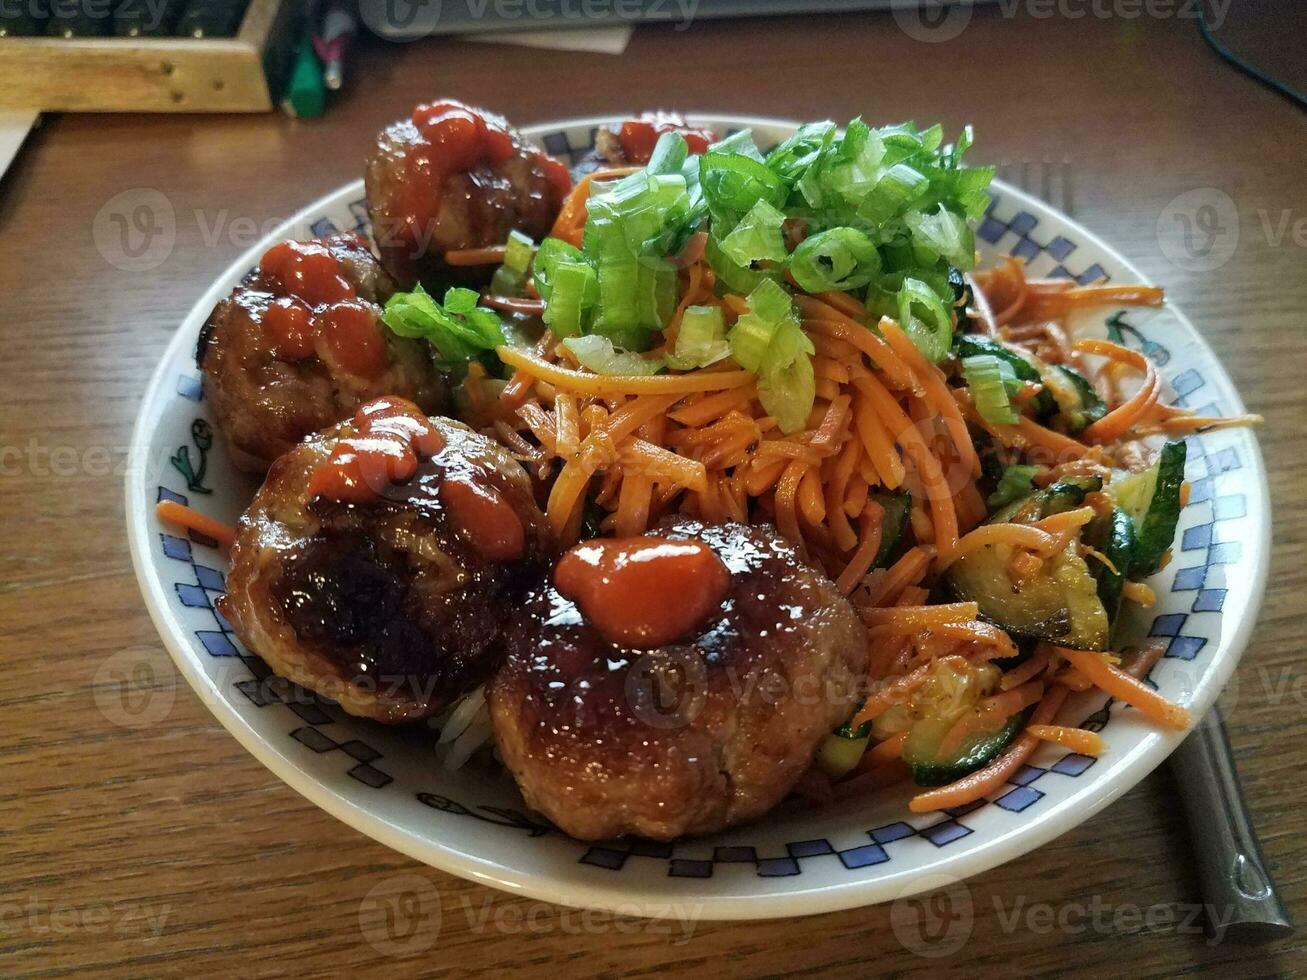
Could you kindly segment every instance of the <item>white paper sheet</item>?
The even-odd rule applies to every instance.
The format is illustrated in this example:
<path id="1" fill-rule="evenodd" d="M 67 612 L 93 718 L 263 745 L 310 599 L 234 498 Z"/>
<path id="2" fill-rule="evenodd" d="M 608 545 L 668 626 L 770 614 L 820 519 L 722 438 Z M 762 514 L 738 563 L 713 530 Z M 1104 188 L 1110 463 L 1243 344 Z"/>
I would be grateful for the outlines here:
<path id="1" fill-rule="evenodd" d="M 0 180 L 3 177 L 35 122 L 39 114 L 38 110 L 0 110 Z"/>
<path id="2" fill-rule="evenodd" d="M 634 27 L 628 23 L 606 27 L 569 30 L 552 29 L 501 31 L 462 35 L 463 39 L 481 43 L 510 44 L 539 48 L 619 55 L 623 53 L 630 40 Z"/>

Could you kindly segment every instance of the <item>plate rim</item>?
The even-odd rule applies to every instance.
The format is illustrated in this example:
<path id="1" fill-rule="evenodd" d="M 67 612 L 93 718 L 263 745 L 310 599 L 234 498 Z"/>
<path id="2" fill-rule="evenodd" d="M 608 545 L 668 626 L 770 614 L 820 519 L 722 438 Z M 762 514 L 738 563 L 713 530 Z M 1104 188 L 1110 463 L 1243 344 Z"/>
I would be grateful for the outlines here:
<path id="1" fill-rule="evenodd" d="M 772 894 L 688 895 L 678 899 L 646 898 L 626 884 L 567 882 L 567 894 L 560 895 L 552 879 L 446 846 L 389 821 L 302 769 L 260 733 L 230 704 L 181 639 L 185 628 L 160 597 L 168 595 L 152 558 L 145 480 L 150 438 L 171 379 L 170 368 L 182 349 L 195 343 L 185 328 L 197 311 L 210 309 L 231 288 L 225 284 L 256 263 L 264 243 L 314 216 L 348 193 L 362 192 L 361 177 L 313 200 L 280 223 L 215 277 L 180 321 L 149 379 L 132 431 L 125 480 L 126 525 L 133 569 L 152 622 L 175 665 L 209 711 L 250 754 L 289 787 L 348 826 L 423 864 L 509 893 L 573 907 L 656 916 L 671 906 L 690 905 L 699 921 L 754 920 L 824 913 L 904 898 L 939 885 L 937 865 L 945 865 L 947 876 L 959 881 L 1021 857 L 1072 830 L 1126 793 L 1162 763 L 1189 733 L 1151 730 L 1113 766 L 1121 771 L 1055 802 L 1029 825 L 1007 829 L 965 851 L 875 877 L 831 882 Z M 1203 696 L 1187 704 L 1199 725 L 1240 661 L 1260 617 L 1269 570 L 1272 515 L 1267 474 L 1257 434 L 1248 432 L 1250 482 L 1263 513 L 1246 613 L 1232 625 L 1223 657 L 1206 665 Z M 1127 257 L 1080 222 L 1006 182 L 994 180 L 1003 197 L 1035 211 L 1053 214 L 1092 246 L 1121 263 L 1138 282 L 1151 283 Z M 1233 411 L 1243 411 L 1243 399 L 1219 358 L 1185 314 L 1168 301 L 1167 308 L 1179 326 L 1218 370 Z M 795 128 L 801 123 L 781 118 L 738 114 L 686 112 L 691 121 L 742 127 Z M 620 112 L 539 122 L 519 128 L 528 139 L 546 132 L 610 123 Z"/>

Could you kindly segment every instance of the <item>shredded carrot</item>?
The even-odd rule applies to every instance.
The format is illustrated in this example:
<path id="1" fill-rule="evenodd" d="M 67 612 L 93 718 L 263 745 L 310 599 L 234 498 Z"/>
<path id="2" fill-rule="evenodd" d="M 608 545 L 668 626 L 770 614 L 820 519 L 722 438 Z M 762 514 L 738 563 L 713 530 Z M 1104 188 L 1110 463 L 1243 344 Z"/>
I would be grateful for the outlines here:
<path id="1" fill-rule="evenodd" d="M 911 812 L 922 813 L 967 805 L 992 793 L 1005 783 L 1008 777 L 1016 772 L 1037 747 L 1039 740 L 1024 731 L 1003 753 L 985 767 L 951 784 L 913 797 L 909 804 Z M 1047 690 L 1031 717 L 1031 724 L 1048 724 L 1062 706 L 1068 691 L 1060 686 L 1053 686 Z"/>
<path id="2" fill-rule="evenodd" d="M 1021 663 L 1001 676 L 999 683 L 1000 690 L 1010 690 L 1043 673 L 1049 665 L 1050 659 L 1048 652 L 1041 646 Z"/>
<path id="3" fill-rule="evenodd" d="M 1054 514 L 1040 520 L 1031 525 L 1053 535 L 1060 535 L 1078 530 L 1095 518 L 1096 512 L 1092 506 L 1084 506 Z"/>
<path id="4" fill-rule="evenodd" d="M 976 277 L 968 273 L 964 278 L 970 284 L 975 309 L 969 311 L 980 321 L 984 335 L 992 338 L 997 336 L 999 332 L 995 317 L 984 290 L 977 284 Z"/>
<path id="5" fill-rule="evenodd" d="M 1053 725 L 1028 725 L 1026 729 L 1027 733 L 1039 739 L 1057 744 L 1083 755 L 1095 757 L 1100 756 L 1106 749 L 1104 740 L 1096 733 L 1078 728 Z"/>
<path id="6" fill-rule="evenodd" d="M 1124 584 L 1122 592 L 1125 599 L 1146 608 L 1152 608 L 1156 603 L 1156 596 L 1154 590 L 1145 583 L 1128 581 Z"/>
<path id="7" fill-rule="evenodd" d="M 443 258 L 447 265 L 457 267 L 474 266 L 503 263 L 507 252 L 506 244 L 485 247 L 451 250 L 445 252 Z"/>
<path id="8" fill-rule="evenodd" d="M 940 561 L 942 569 L 965 555 L 982 548 L 1000 544 L 1007 544 L 1015 547 L 1043 553 L 1050 553 L 1057 545 L 1057 537 L 1032 525 L 1009 523 L 984 524 L 963 536 L 951 553 Z"/>
<path id="9" fill-rule="evenodd" d="M 866 309 L 864 304 L 848 293 L 835 291 L 825 291 L 814 294 L 816 299 L 834 308 L 841 313 L 856 320 L 866 315 Z"/>
<path id="10" fill-rule="evenodd" d="M 964 623 L 977 619 L 980 607 L 974 602 L 957 602 L 945 604 L 910 606 L 874 607 L 862 610 L 861 617 L 867 626 L 891 624 L 910 629 L 924 629 L 952 623 Z"/>
<path id="11" fill-rule="evenodd" d="M 531 298 L 498 296 L 494 295 L 483 295 L 479 301 L 480 305 L 509 312 L 520 313 L 528 315 L 538 315 L 543 313 L 545 309 L 545 304 L 543 300 Z"/>
<path id="12" fill-rule="evenodd" d="M 548 237 L 559 238 L 577 247 L 582 245 L 582 234 L 588 215 L 586 205 L 594 181 L 612 179 L 632 173 L 641 168 L 635 166 L 601 169 L 585 176 L 578 181 L 563 204 Z"/>
<path id="13" fill-rule="evenodd" d="M 864 755 L 864 761 L 876 764 L 882 763 L 899 758 L 909 735 L 908 730 L 891 736 L 869 748 Z"/>
<path id="14" fill-rule="evenodd" d="M 580 414 L 574 396 L 560 392 L 555 401 L 555 421 L 557 429 L 555 453 L 566 461 L 573 458 L 578 451 L 580 443 Z"/>
<path id="15" fill-rule="evenodd" d="M 870 398 L 860 391 L 854 405 L 855 426 L 863 447 L 865 457 L 873 467 L 879 482 L 889 489 L 896 489 L 902 486 L 906 473 L 903 461 L 893 444 L 894 440 L 890 435 Z"/>
<path id="16" fill-rule="evenodd" d="M 894 679 L 869 696 L 862 708 L 849 723 L 850 727 L 856 728 L 865 722 L 872 721 L 891 707 L 904 701 L 919 687 L 925 682 L 931 670 L 938 664 L 961 673 L 966 672 L 968 668 L 965 660 L 960 657 L 946 657 L 936 661 L 931 661 L 920 666 L 909 673 Z"/>
<path id="17" fill-rule="evenodd" d="M 941 556 L 950 554 L 958 541 L 956 514 L 947 480 L 937 459 L 887 389 L 872 375 L 865 374 L 855 379 L 855 386 L 870 399 L 877 413 L 895 439 L 914 463 L 930 505 L 931 516 L 935 526 L 935 543 Z"/>
<path id="18" fill-rule="evenodd" d="M 903 589 L 918 582 L 928 569 L 935 554 L 934 549 L 923 546 L 917 546 L 904 553 L 885 573 L 874 587 L 869 586 L 868 600 L 870 607 L 892 604 Z"/>
<path id="19" fill-rule="evenodd" d="M 979 460 L 970 435 L 957 403 L 950 394 L 941 370 L 925 358 L 896 322 L 885 316 L 878 325 L 889 344 L 924 386 L 929 404 L 942 417 L 949 436 L 958 451 L 961 468 L 975 476 L 980 474 Z"/>
<path id="20" fill-rule="evenodd" d="M 1157 401 L 1160 394 L 1160 380 L 1151 361 L 1139 352 L 1108 341 L 1091 339 L 1077 341 L 1073 348 L 1080 353 L 1096 354 L 1126 364 L 1143 372 L 1145 376 L 1144 382 L 1136 394 L 1085 429 L 1083 434 L 1086 438 L 1100 442 L 1107 442 L 1121 437 L 1148 412 Z"/>
<path id="21" fill-rule="evenodd" d="M 1151 431 L 1188 431 L 1214 422 L 1161 402 L 1158 374 L 1142 353 L 1103 341 L 1073 342 L 1059 316 L 1098 302 L 1160 301 L 1160 292 L 1027 278 L 1023 264 L 1014 261 L 972 278 L 972 325 L 1031 363 L 1071 364 L 1094 380 L 1111 410 L 1075 439 L 1055 420 L 1046 425 L 1023 413 L 1011 427 L 985 421 L 950 366 L 931 363 L 892 318 L 874 321 L 861 299 L 843 292 L 793 293 L 801 329 L 811 342 L 815 397 L 805 417 L 786 430 L 764 405 L 757 378 L 726 358 L 705 369 L 624 376 L 590 373 L 547 332 L 532 351 L 500 347 L 499 356 L 515 372 L 486 424 L 550 485 L 545 507 L 549 526 L 563 544 L 576 539 L 586 510 L 599 508 L 602 532 L 626 536 L 644 534 L 668 513 L 688 513 L 707 521 L 770 522 L 849 597 L 867 629 L 874 692 L 853 720 L 857 725 L 912 697 L 936 661 L 965 670 L 1018 654 L 1007 631 L 980 619 L 977 604 L 932 602 L 941 574 L 952 562 L 990 546 L 1010 549 L 1009 573 L 1016 588 L 1041 573 L 1048 559 L 1112 503 L 1105 494 L 1090 494 L 1084 507 L 1038 520 L 1030 513 L 990 525 L 973 431 L 987 433 L 1001 463 L 1035 463 L 1037 487 L 1071 475 L 1107 475 L 1114 466 L 1130 466 L 1131 440 Z M 917 795 L 915 811 L 970 802 L 996 790 L 1045 737 L 1091 755 L 1093 735 L 1052 723 L 1068 690 L 1100 687 L 1118 697 L 1130 675 L 1096 654 L 1065 654 L 1047 644 L 1000 677 L 995 691 L 953 725 L 944 740 L 959 745 L 1035 704 L 1032 725 L 992 764 L 951 786 Z M 674 311 L 646 356 L 658 359 L 675 343 L 681 317 L 690 305 L 720 307 L 729 326 L 749 310 L 748 297 L 721 287 L 704 257 L 706 237 L 700 232 L 674 257 L 678 288 Z M 827 800 L 903 778 L 903 732 L 873 745 L 845 783 L 814 780 L 809 793 Z M 911 494 L 902 555 L 888 567 L 873 568 L 886 534 L 882 494 L 889 491 Z M 580 241 L 589 184 L 574 189 L 555 228 L 564 240 Z M 1173 725 L 1184 710 L 1130 690 L 1144 711 Z M 487 296 L 487 305 L 536 313 L 539 300 Z M 1019 413 L 1028 412 L 1046 386 L 1027 382 L 1016 395 Z M 1114 379 L 1123 372 L 1143 375 L 1142 390 L 1124 399 Z M 1146 586 L 1130 584 L 1125 595 L 1138 602 L 1151 598 Z M 1085 372 L 1087 358 L 1106 358 L 1107 368 Z M 1097 668 L 1076 662 L 1096 656 Z"/>
<path id="22" fill-rule="evenodd" d="M 501 400 L 511 408 L 517 408 L 522 405 L 527 395 L 528 389 L 535 379 L 525 370 L 519 367 L 514 373 L 500 395 Z M 554 339 L 552 334 L 547 328 L 538 340 L 534 350 L 537 360 L 544 360 L 546 355 L 554 346 Z"/>
<path id="23" fill-rule="evenodd" d="M 1055 647 L 1056 652 L 1064 658 L 1092 683 L 1110 695 L 1138 709 L 1155 722 L 1167 728 L 1183 730 L 1191 724 L 1191 714 L 1184 708 L 1166 699 L 1127 673 L 1109 663 L 1103 653 Z"/>
<path id="24" fill-rule="evenodd" d="M 757 397 L 756 387 L 751 386 L 742 387 L 698 396 L 668 413 L 670 418 L 688 428 L 700 427 L 720 418 L 730 411 L 743 408 Z"/>
<path id="25" fill-rule="evenodd" d="M 1009 690 L 1000 692 L 985 699 L 973 709 L 962 715 L 946 733 L 939 746 L 940 753 L 949 756 L 956 754 L 971 737 L 984 733 L 992 733 L 1007 724 L 1009 720 L 1030 705 L 1039 701 L 1045 691 L 1042 681 L 1032 681 Z"/>
<path id="26" fill-rule="evenodd" d="M 972 621 L 960 623 L 946 623 L 932 627 L 932 633 L 938 637 L 949 640 L 977 644 L 986 648 L 985 659 L 1005 658 L 1017 655 L 1018 651 L 1014 642 L 1005 631 L 994 625 L 973 619 Z"/>
<path id="27" fill-rule="evenodd" d="M 594 395 L 669 394 L 714 391 L 739 387 L 754 383 L 754 376 L 745 370 L 715 371 L 705 369 L 683 374 L 617 376 L 593 374 L 559 367 L 534 354 L 502 344 L 495 350 L 505 364 L 525 370 L 536 378 L 582 394 Z"/>
<path id="28" fill-rule="evenodd" d="M 795 296 L 795 303 L 803 316 L 805 329 L 812 330 L 845 342 L 866 354 L 894 387 L 901 390 L 917 390 L 918 382 L 909 368 L 889 345 L 864 324 L 816 298 L 799 294 Z"/>
<path id="29" fill-rule="evenodd" d="M 1164 292 L 1161 288 L 1133 285 L 1116 286 L 1108 285 L 1099 285 L 1052 291 L 1033 292 L 1019 311 L 1019 319 L 1025 320 L 1058 319 L 1076 310 L 1106 305 L 1160 306 L 1164 300 Z"/>
<path id="30" fill-rule="evenodd" d="M 161 500 L 156 505 L 156 515 L 160 521 L 166 522 L 197 533 L 213 540 L 223 549 L 230 548 L 234 541 L 236 533 L 236 528 L 201 513 L 192 508 L 172 500 Z"/>

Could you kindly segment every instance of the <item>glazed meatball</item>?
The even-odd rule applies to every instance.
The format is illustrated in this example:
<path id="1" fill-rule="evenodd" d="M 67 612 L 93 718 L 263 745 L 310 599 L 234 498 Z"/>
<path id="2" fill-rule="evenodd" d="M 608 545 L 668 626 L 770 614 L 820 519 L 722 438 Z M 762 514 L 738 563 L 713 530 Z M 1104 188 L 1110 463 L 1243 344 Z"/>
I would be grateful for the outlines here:
<path id="1" fill-rule="evenodd" d="M 499 634 L 512 606 L 552 558 L 546 526 L 525 471 L 499 445 L 452 420 L 429 419 L 396 398 L 366 404 L 353 419 L 313 436 L 277 460 L 240 524 L 232 550 L 227 592 L 218 606 L 244 643 L 282 677 L 337 701 L 348 713 L 393 724 L 429 716 L 485 681 L 500 658 Z M 371 471 L 358 460 L 401 429 L 419 433 L 407 470 L 385 455 Z M 394 409 L 383 424 L 367 428 L 379 405 Z M 349 472 L 362 473 L 364 481 L 349 481 Z"/>
<path id="2" fill-rule="evenodd" d="M 214 310 L 201 331 L 197 352 L 205 393 L 213 405 L 218 427 L 225 437 L 234 463 L 243 470 L 259 473 L 307 435 L 346 418 L 364 401 L 385 394 L 402 395 L 430 413 L 442 409 L 445 388 L 423 343 L 393 335 L 380 320 L 380 305 L 396 290 L 393 282 L 358 235 L 342 235 L 311 242 L 287 242 L 274 247 Z"/>
<path id="3" fill-rule="evenodd" d="M 410 118 L 393 123 L 380 133 L 364 174 L 373 232 L 385 269 L 404 286 L 422 280 L 433 292 L 454 283 L 478 285 L 488 281 L 495 265 L 451 267 L 444 262 L 445 252 L 505 244 L 511 231 L 518 230 L 538 240 L 546 236 L 572 183 L 566 166 L 526 143 L 501 117 L 448 100 L 418 107 Z"/>
<path id="4" fill-rule="evenodd" d="M 703 153 L 718 138 L 711 129 L 691 127 L 679 113 L 654 111 L 642 113 L 640 117 L 626 120 L 615 127 L 601 126 L 595 132 L 595 146 L 588 162 L 611 167 L 647 164 L 660 136 L 667 132 L 679 132 L 686 140 L 690 154 Z"/>
<path id="5" fill-rule="evenodd" d="M 575 838 L 595 841 L 630 834 L 661 840 L 713 831 L 756 818 L 781 801 L 808 767 L 822 738 L 849 718 L 863 694 L 868 657 L 866 633 L 851 607 L 824 575 L 803 563 L 792 546 L 769 527 L 706 524 L 684 517 L 672 519 L 650 537 L 580 544 L 561 559 L 550 580 L 533 590 L 506 635 L 506 661 L 486 690 L 498 748 L 528 804 Z"/>

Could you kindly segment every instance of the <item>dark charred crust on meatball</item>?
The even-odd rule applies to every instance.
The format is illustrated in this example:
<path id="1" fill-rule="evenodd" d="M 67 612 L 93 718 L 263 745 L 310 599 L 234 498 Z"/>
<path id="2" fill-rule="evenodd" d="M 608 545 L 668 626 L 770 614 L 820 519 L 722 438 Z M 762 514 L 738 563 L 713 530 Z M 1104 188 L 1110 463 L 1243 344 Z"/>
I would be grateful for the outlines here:
<path id="1" fill-rule="evenodd" d="M 709 545 L 733 573 L 730 590 L 720 610 L 688 641 L 650 650 L 627 649 L 606 641 L 573 604 L 546 581 L 531 592 L 506 635 L 506 661 L 487 690 L 499 748 L 529 803 L 574 836 L 593 840 L 630 833 L 661 839 L 708 832 L 755 818 L 782 800 L 809 765 L 822 736 L 847 720 L 863 693 L 868 655 L 865 632 L 850 606 L 824 575 L 802 562 L 793 548 L 770 528 L 704 524 L 678 517 L 656 532 L 663 537 L 700 540 Z"/>
<path id="2" fill-rule="evenodd" d="M 502 448 L 460 424 L 436 419 L 447 446 L 438 456 L 424 460 L 415 478 L 368 504 L 345 504 L 308 496 L 308 478 L 341 436 L 351 432 L 347 423 L 314 437 L 276 462 L 253 505 L 242 518 L 233 550 L 227 593 L 219 606 L 243 641 L 281 675 L 339 701 L 349 712 L 390 722 L 427 717 L 486 680 L 500 662 L 499 635 L 510 609 L 553 557 L 544 519 L 534 502 L 529 478 Z M 527 552 L 519 562 L 490 563 L 456 529 L 440 506 L 436 488 L 443 476 L 456 470 L 494 489 L 516 510 L 527 530 Z"/>
<path id="3" fill-rule="evenodd" d="M 264 473 L 275 459 L 309 435 L 349 416 L 364 401 L 387 394 L 404 396 L 429 413 L 444 408 L 445 386 L 422 342 L 398 337 L 382 328 L 389 367 L 378 378 L 362 378 L 335 371 L 315 355 L 294 361 L 278 357 L 260 322 L 263 312 L 282 293 L 280 285 L 255 268 L 216 306 L 199 332 L 196 354 L 206 397 L 213 403 L 216 423 L 236 467 L 249 472 Z M 398 288 L 359 235 L 346 233 L 321 240 L 337 260 L 361 300 L 374 305 L 379 320 L 382 305 Z"/>

